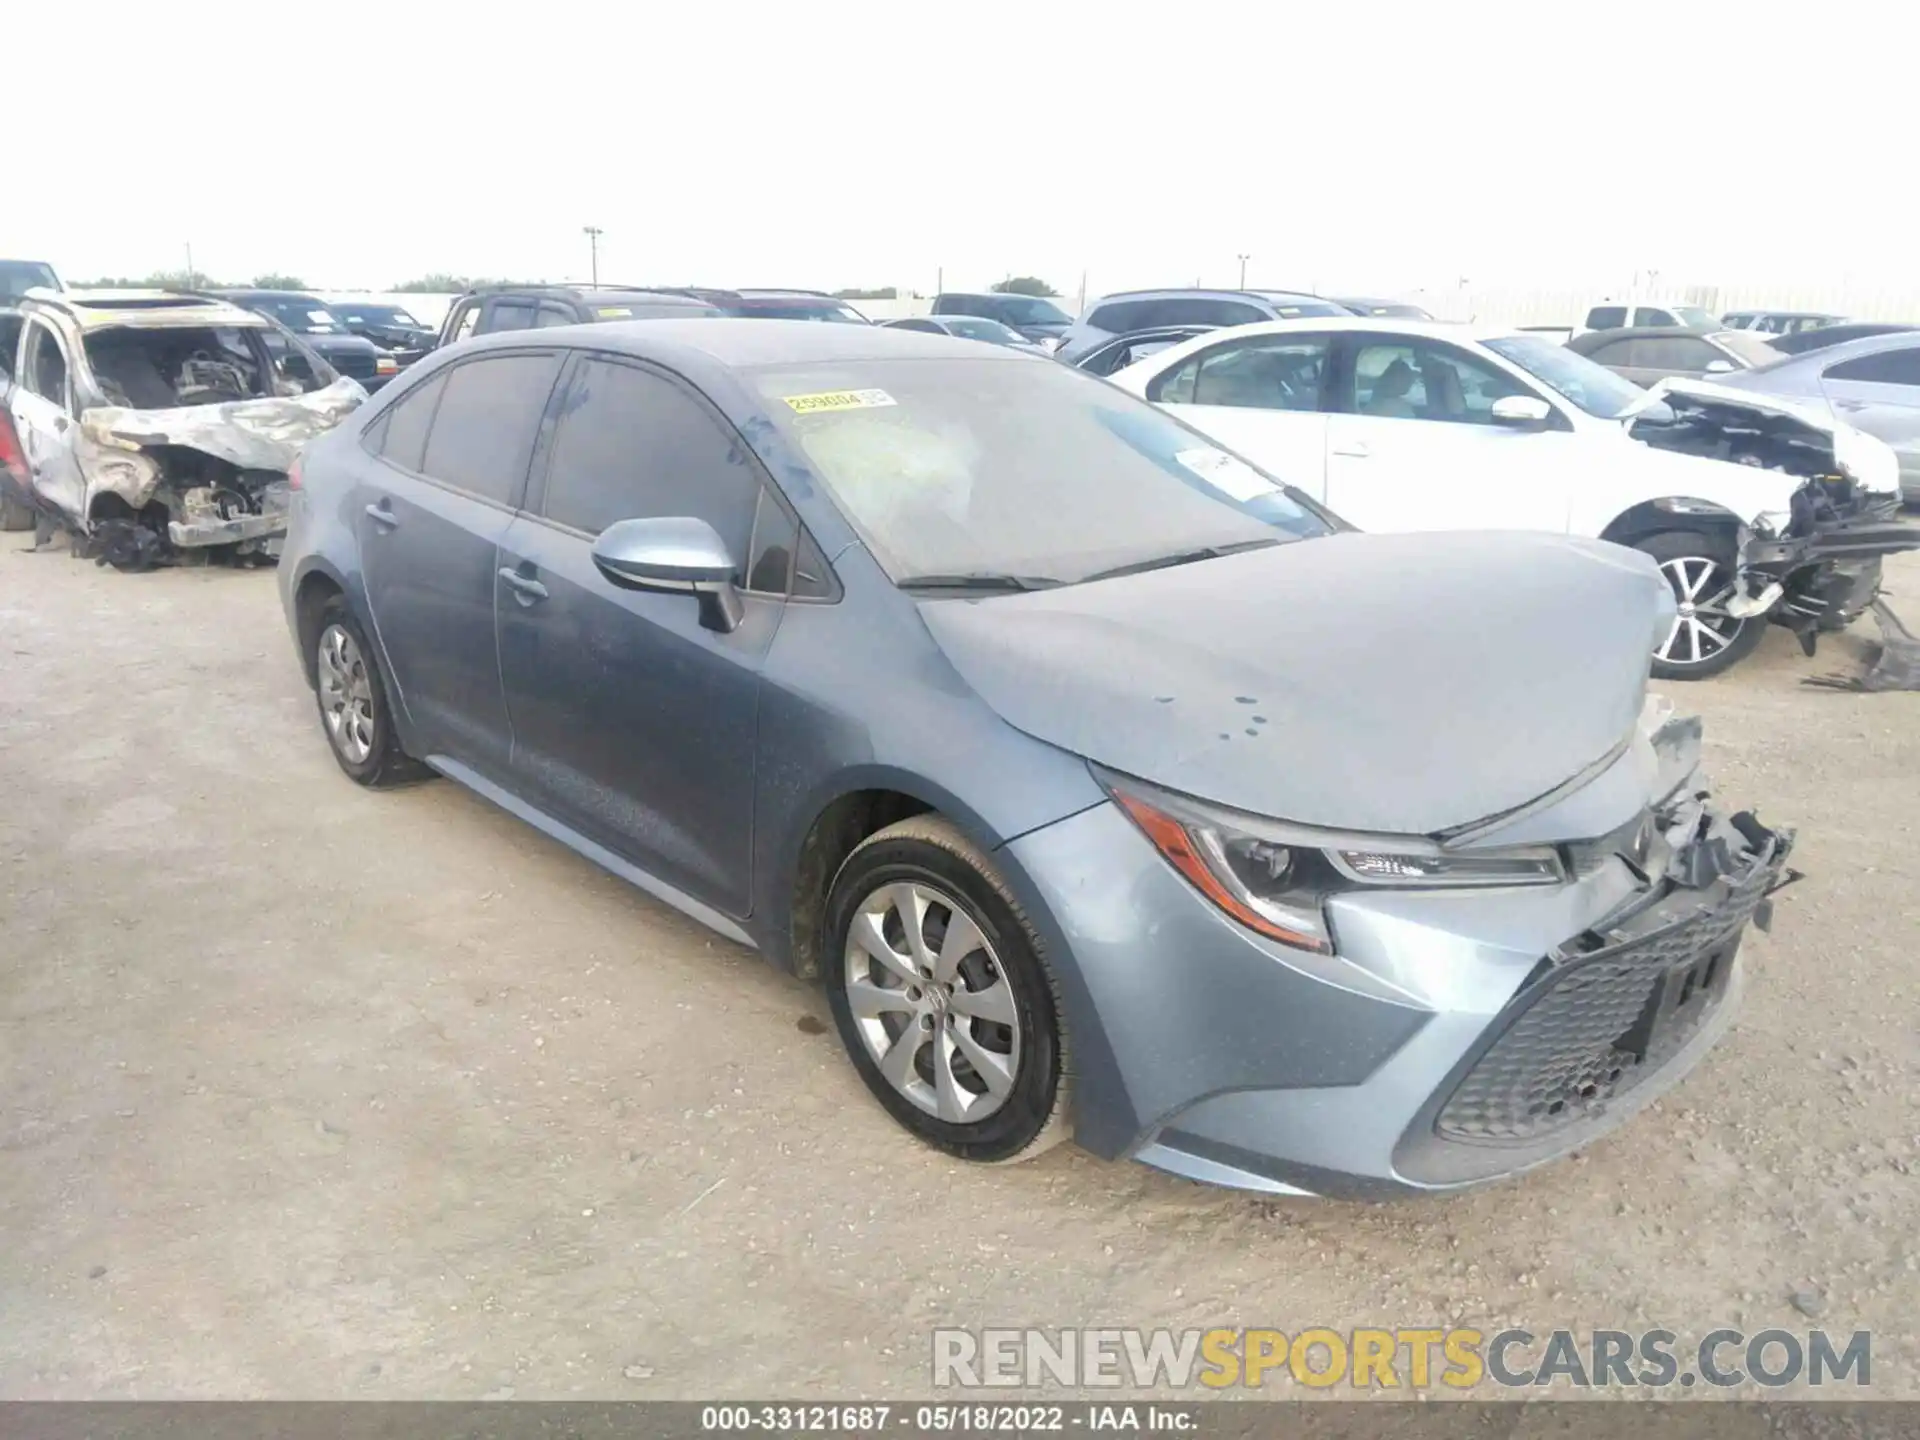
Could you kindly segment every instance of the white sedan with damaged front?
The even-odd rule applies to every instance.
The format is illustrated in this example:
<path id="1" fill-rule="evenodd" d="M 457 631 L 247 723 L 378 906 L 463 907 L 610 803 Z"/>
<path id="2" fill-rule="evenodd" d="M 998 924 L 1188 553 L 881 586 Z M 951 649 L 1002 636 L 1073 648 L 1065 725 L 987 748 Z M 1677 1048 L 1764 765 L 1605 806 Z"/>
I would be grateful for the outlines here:
<path id="1" fill-rule="evenodd" d="M 1367 531 L 1538 529 L 1605 539 L 1645 551 L 1658 562 L 1675 592 L 1679 612 L 1654 657 L 1654 673 L 1666 679 L 1704 678 L 1730 667 L 1757 645 L 1769 618 L 1797 630 L 1810 654 L 1815 636 L 1849 625 L 1876 598 L 1883 555 L 1920 546 L 1920 531 L 1898 521 L 1898 463 L 1890 448 L 1857 431 L 1771 401 L 1700 382 L 1668 382 L 1651 393 L 1540 337 L 1433 322 L 1318 318 L 1212 330 L 1113 375 L 1112 382 L 1155 403 Z"/>

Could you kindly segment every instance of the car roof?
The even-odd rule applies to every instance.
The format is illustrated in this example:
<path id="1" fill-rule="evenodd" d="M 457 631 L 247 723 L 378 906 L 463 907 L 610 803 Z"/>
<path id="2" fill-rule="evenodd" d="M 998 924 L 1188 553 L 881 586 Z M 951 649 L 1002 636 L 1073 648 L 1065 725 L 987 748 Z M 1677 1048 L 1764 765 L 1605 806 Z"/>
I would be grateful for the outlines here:
<path id="1" fill-rule="evenodd" d="M 616 321 L 578 327 L 579 335 L 568 335 L 574 327 L 552 327 L 538 332 L 542 344 L 570 338 L 580 345 L 669 363 L 695 356 L 727 368 L 741 369 L 885 359 L 1003 357 L 1010 363 L 1053 363 L 1030 358 L 1015 350 L 998 350 L 948 336 L 877 325 L 797 324 L 787 320 L 727 317 L 710 319 L 661 318 L 638 321 Z M 461 348 L 511 348 L 528 344 L 527 331 L 507 331 L 464 342 Z"/>
<path id="2" fill-rule="evenodd" d="M 1743 334 L 1752 338 L 1755 332 L 1735 330 L 1723 325 L 1691 327 L 1683 326 L 1647 326 L 1615 327 L 1592 330 L 1567 342 L 1572 349 L 1589 344 L 1595 345 L 1621 338 L 1666 338 L 1681 337 L 1704 338 L 1730 334 Z"/>
<path id="3" fill-rule="evenodd" d="M 292 290 L 245 288 L 225 288 L 207 291 L 206 293 L 228 299 L 277 299 L 309 301 L 325 304 L 321 297 L 314 293 Z"/>
<path id="4" fill-rule="evenodd" d="M 1907 330 L 1860 337 L 1833 345 L 1786 356 L 1788 363 L 1802 361 L 1815 362 L 1823 367 L 1855 357 L 1876 354 L 1891 350 L 1908 349 L 1920 344 L 1920 332 Z"/>
<path id="5" fill-rule="evenodd" d="M 657 287 L 607 284 L 595 285 L 576 285 L 533 283 L 499 283 L 475 287 L 457 298 L 502 296 L 507 297 L 525 296 L 570 299 L 581 301 L 631 296 L 680 301 L 690 304 L 705 304 L 702 293 L 683 287 Z"/>
<path id="6" fill-rule="evenodd" d="M 155 290 L 125 291 L 52 291 L 38 288 L 24 297 L 44 306 L 65 310 L 83 330 L 113 327 L 161 328 L 185 326 L 268 327 L 269 321 L 225 299 L 211 295 L 194 295 Z"/>
<path id="7" fill-rule="evenodd" d="M 1251 298 L 1271 302 L 1279 301 L 1286 302 L 1313 301 L 1332 305 L 1339 303 L 1311 293 L 1276 289 L 1221 289 L 1206 287 L 1167 287 L 1154 289 L 1114 292 L 1101 296 L 1095 305 L 1117 300 L 1164 297 L 1215 297 L 1233 299 Z"/>

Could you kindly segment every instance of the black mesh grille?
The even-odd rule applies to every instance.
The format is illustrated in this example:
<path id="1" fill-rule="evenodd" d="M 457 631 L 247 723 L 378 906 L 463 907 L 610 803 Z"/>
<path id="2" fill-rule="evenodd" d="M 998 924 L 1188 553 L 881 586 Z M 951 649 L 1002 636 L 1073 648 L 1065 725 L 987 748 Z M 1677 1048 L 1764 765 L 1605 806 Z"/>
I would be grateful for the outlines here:
<path id="1" fill-rule="evenodd" d="M 1774 846 L 1719 901 L 1650 933 L 1565 960 L 1513 1001 L 1511 1019 L 1463 1078 L 1436 1118 L 1435 1131 L 1443 1139 L 1479 1145 L 1529 1145 L 1583 1120 L 1660 1069 L 1687 1041 L 1724 994 L 1743 930 L 1779 872 L 1781 856 Z"/>

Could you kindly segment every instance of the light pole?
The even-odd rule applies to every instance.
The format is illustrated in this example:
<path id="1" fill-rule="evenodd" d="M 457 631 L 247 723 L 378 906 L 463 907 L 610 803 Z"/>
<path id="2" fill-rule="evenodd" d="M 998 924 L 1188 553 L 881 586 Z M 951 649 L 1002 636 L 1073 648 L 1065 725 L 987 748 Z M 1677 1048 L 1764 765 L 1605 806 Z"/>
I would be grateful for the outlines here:
<path id="1" fill-rule="evenodd" d="M 1236 255 L 1240 265 L 1239 288 L 1244 290 L 1246 286 L 1246 270 L 1250 255 L 1245 253 Z"/>
<path id="2" fill-rule="evenodd" d="M 604 232 L 600 227 L 588 225 L 583 227 L 583 233 L 589 238 L 590 246 L 590 283 L 597 288 L 597 240 Z"/>

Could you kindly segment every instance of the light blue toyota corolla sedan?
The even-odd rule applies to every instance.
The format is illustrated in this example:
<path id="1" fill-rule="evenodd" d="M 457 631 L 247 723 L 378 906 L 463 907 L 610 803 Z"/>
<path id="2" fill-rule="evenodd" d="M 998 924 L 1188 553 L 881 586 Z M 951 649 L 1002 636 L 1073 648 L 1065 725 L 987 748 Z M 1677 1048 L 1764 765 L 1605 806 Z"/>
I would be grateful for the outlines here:
<path id="1" fill-rule="evenodd" d="M 1148 404 L 1052 360 L 901 330 L 738 320 L 661 321 L 505 333 L 436 352 L 307 451 L 296 478 L 281 593 L 327 740 L 346 775 L 374 788 L 435 772 L 459 782 L 778 966 L 825 985 L 851 1061 L 880 1104 L 917 1137 L 968 1160 L 1009 1161 L 1062 1139 L 1198 1179 L 1285 1193 L 1384 1194 L 1447 1190 L 1512 1174 L 1587 1142 L 1679 1079 L 1724 1029 L 1742 981 L 1736 952 L 1783 878 L 1792 836 L 1711 802 L 1696 770 L 1700 730 L 1646 702 L 1647 656 L 1672 619 L 1670 592 L 1651 561 L 1626 549 L 1544 533 L 1362 535 Z"/>

